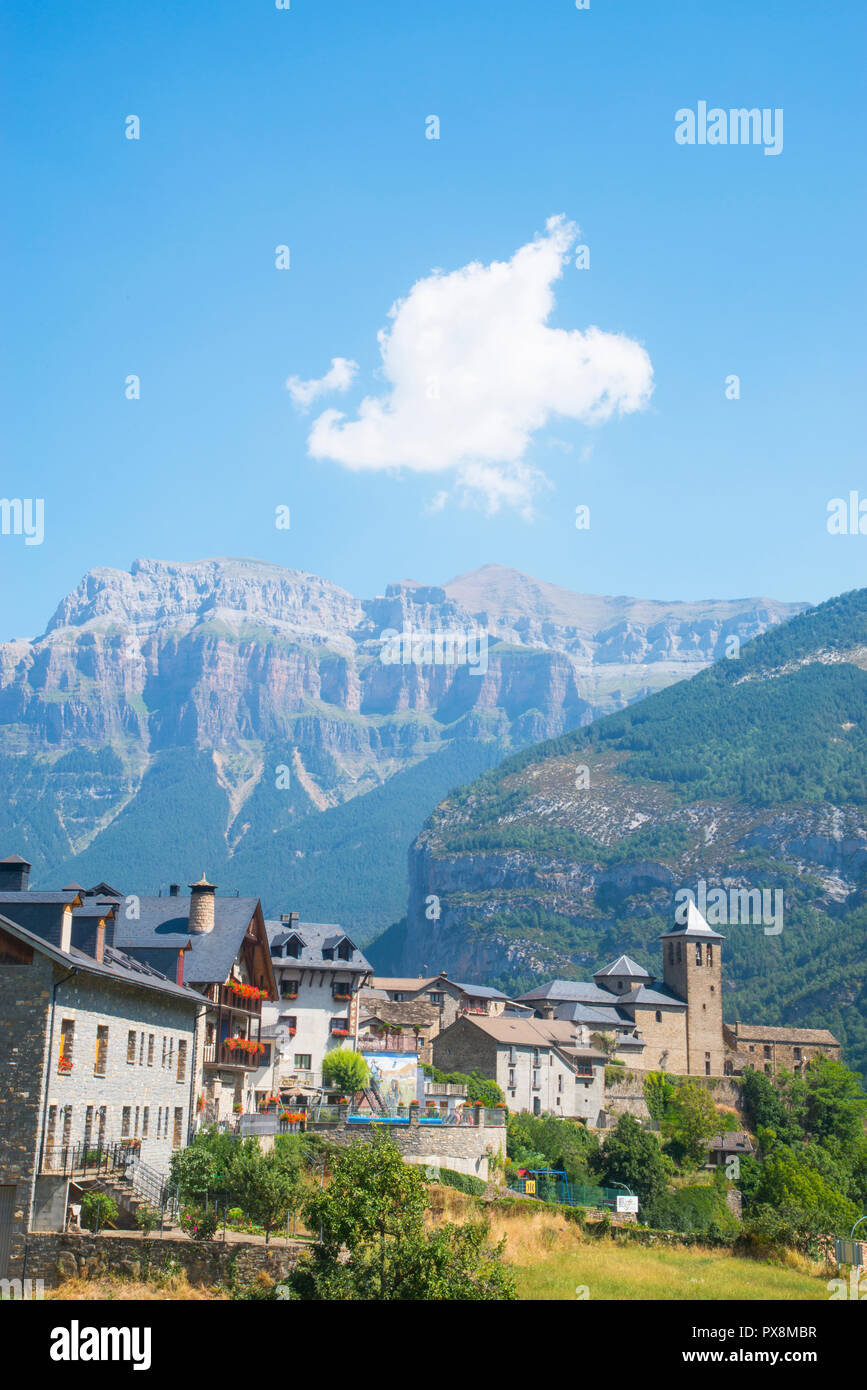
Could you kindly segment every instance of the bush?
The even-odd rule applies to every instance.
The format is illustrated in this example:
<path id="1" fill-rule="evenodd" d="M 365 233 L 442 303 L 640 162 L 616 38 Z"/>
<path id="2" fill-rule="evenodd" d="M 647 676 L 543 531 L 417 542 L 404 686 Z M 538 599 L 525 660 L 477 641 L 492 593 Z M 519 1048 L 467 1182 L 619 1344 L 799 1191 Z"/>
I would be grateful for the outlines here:
<path id="1" fill-rule="evenodd" d="M 151 1234 L 156 1227 L 160 1225 L 161 1219 L 161 1214 L 159 1209 L 149 1204 L 144 1204 L 136 1210 L 136 1223 L 139 1228 L 146 1236 Z"/>
<path id="2" fill-rule="evenodd" d="M 341 1047 L 325 1054 L 322 1063 L 322 1071 L 323 1083 L 328 1087 L 339 1091 L 344 1094 L 350 1095 L 366 1088 L 369 1083 L 369 1069 L 363 1055 L 348 1048 Z"/>
<path id="3" fill-rule="evenodd" d="M 81 1205 L 85 1223 L 94 1233 L 98 1233 L 106 1224 L 112 1224 L 117 1220 L 118 1210 L 116 1201 L 106 1193 L 99 1191 L 91 1191 L 83 1194 Z"/>
<path id="4" fill-rule="evenodd" d="M 196 1206 L 189 1206 L 181 1210 L 179 1221 L 182 1230 L 193 1240 L 199 1241 L 213 1238 L 216 1233 L 218 1218 L 216 1209 L 212 1207 L 207 1210 Z"/>
<path id="5" fill-rule="evenodd" d="M 438 1181 L 442 1184 L 469 1195 L 479 1196 L 484 1194 L 486 1190 L 486 1184 L 482 1180 L 470 1175 L 446 1168 L 440 1168 L 438 1174 Z"/>

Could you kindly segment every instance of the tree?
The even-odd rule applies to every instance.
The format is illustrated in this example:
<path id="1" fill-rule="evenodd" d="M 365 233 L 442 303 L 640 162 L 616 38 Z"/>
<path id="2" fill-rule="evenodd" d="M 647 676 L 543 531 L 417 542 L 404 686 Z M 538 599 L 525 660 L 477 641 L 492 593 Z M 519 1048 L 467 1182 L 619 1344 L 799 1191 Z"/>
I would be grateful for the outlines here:
<path id="1" fill-rule="evenodd" d="M 335 1301 L 358 1299 L 396 1300 L 433 1298 L 467 1300 L 509 1299 L 515 1296 L 510 1274 L 502 1264 L 502 1246 L 490 1246 L 485 1224 L 458 1227 L 446 1224 L 432 1233 L 425 1231 L 424 1216 L 428 1201 L 427 1185 L 420 1170 L 404 1163 L 395 1142 L 383 1132 L 375 1132 L 371 1143 L 357 1143 L 335 1156 L 330 1187 L 312 1192 L 305 1203 L 305 1219 L 312 1229 L 321 1228 L 322 1243 L 303 1261 L 288 1282 L 297 1297 Z"/>
<path id="2" fill-rule="evenodd" d="M 503 1091 L 495 1081 L 485 1077 L 476 1069 L 468 1074 L 456 1072 L 449 1073 L 443 1072 L 436 1068 L 424 1069 L 431 1075 L 431 1079 L 438 1083 L 467 1086 L 467 1100 L 470 1105 L 480 1102 L 490 1109 L 504 1101 Z"/>
<path id="3" fill-rule="evenodd" d="M 751 1129 L 756 1133 L 760 1127 L 770 1128 L 785 1141 L 795 1138 L 800 1131 L 790 1111 L 785 1107 L 779 1087 L 769 1077 L 748 1066 L 744 1071 L 741 1088 L 745 1114 Z"/>
<path id="4" fill-rule="evenodd" d="M 675 1093 L 675 1087 L 664 1072 L 650 1072 L 645 1076 L 643 1084 L 644 1096 L 651 1118 L 658 1123 L 662 1122 L 669 1103 Z"/>
<path id="5" fill-rule="evenodd" d="M 620 1182 L 638 1195 L 642 1205 L 649 1203 L 664 1192 L 666 1185 L 666 1165 L 654 1134 L 643 1131 L 638 1120 L 633 1115 L 625 1114 L 619 1118 L 617 1125 L 592 1163 L 604 1185 L 612 1186 Z"/>
<path id="6" fill-rule="evenodd" d="M 250 1219 L 264 1227 L 267 1246 L 271 1231 L 285 1223 L 288 1216 L 300 1204 L 301 1188 L 297 1172 L 286 1163 L 279 1152 L 264 1153 L 258 1148 L 243 1154 L 237 1162 L 233 1178 L 243 1208 Z"/>
<path id="7" fill-rule="evenodd" d="M 351 1095 L 366 1088 L 369 1083 L 369 1068 L 362 1054 L 347 1048 L 338 1048 L 325 1054 L 322 1064 L 323 1081 L 329 1088 L 338 1090 L 347 1095 Z"/>
<path id="8" fill-rule="evenodd" d="M 662 1126 L 663 1132 L 688 1166 L 696 1167 L 706 1159 L 707 1144 L 715 1132 L 719 1131 L 721 1122 L 707 1088 L 692 1080 L 684 1080 L 679 1083 L 668 1103 Z"/>
<path id="9" fill-rule="evenodd" d="M 214 1189 L 217 1184 L 217 1169 L 213 1155 L 204 1144 L 194 1144 L 189 1147 L 175 1150 L 170 1157 L 170 1180 L 183 1196 L 201 1196 Z"/>
<path id="10" fill-rule="evenodd" d="M 809 1062 L 804 1075 L 804 1120 L 808 1132 L 821 1142 L 830 1138 L 846 1145 L 855 1143 L 863 1135 L 863 1118 L 867 1100 L 859 1077 L 836 1060 L 818 1055 Z"/>

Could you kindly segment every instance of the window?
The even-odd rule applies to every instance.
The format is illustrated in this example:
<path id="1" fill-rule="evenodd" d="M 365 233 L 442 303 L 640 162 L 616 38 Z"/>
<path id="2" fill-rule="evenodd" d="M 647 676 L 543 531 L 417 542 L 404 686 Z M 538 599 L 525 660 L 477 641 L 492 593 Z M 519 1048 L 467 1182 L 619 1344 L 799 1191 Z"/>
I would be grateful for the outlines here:
<path id="1" fill-rule="evenodd" d="M 438 1005 L 444 1003 L 444 996 L 443 992 L 437 991 L 432 991 L 429 997 L 431 1003 Z"/>
<path id="2" fill-rule="evenodd" d="M 695 963 L 700 966 L 702 963 L 702 946 L 701 942 L 696 942 L 695 947 Z"/>
<path id="3" fill-rule="evenodd" d="M 86 1107 L 84 1129 L 84 1145 L 85 1155 L 91 1146 L 94 1111 L 93 1105 Z"/>
<path id="4" fill-rule="evenodd" d="M 174 1063 L 174 1039 L 173 1037 L 169 1039 L 168 1062 L 168 1069 L 172 1071 Z"/>
<path id="5" fill-rule="evenodd" d="M 658 1024 L 662 1022 L 662 1013 L 660 1009 L 655 1012 L 655 1020 Z"/>
<path id="6" fill-rule="evenodd" d="M 121 1138 L 130 1137 L 131 1115 L 131 1106 L 124 1106 L 122 1109 L 122 1115 Z"/>
<path id="7" fill-rule="evenodd" d="M 107 1122 L 107 1107 L 101 1106 L 98 1112 L 98 1143 L 101 1147 L 105 1143 L 105 1139 Z"/>
<path id="8" fill-rule="evenodd" d="M 796 1046 L 794 1049 L 794 1061 L 801 1061 L 801 1048 Z"/>
<path id="9" fill-rule="evenodd" d="M 267 1067 L 271 1065 L 272 1059 L 272 1046 L 269 1044 L 265 1044 L 265 1050 L 264 1054 L 260 1054 L 259 1061 L 259 1067 Z"/>
<path id="10" fill-rule="evenodd" d="M 142 1137 L 143 1139 L 148 1137 L 149 1127 L 149 1107 L 144 1107 L 142 1114 Z"/>
<path id="11" fill-rule="evenodd" d="M 172 1145 L 173 1149 L 179 1148 L 181 1144 L 182 1132 L 183 1112 L 182 1108 L 178 1107 L 174 1109 L 174 1122 L 172 1140 Z"/>
<path id="12" fill-rule="evenodd" d="M 297 997 L 299 985 L 299 980 L 284 980 L 281 984 L 281 997 L 293 999 Z"/>
<path id="13" fill-rule="evenodd" d="M 303 1070 L 312 1070 L 312 1054 L 295 1054 L 294 1063 L 297 1068 Z"/>
<path id="14" fill-rule="evenodd" d="M 538 1116 L 541 1112 L 541 1103 L 539 1097 L 534 1097 L 533 1102 L 533 1115 Z"/>
<path id="15" fill-rule="evenodd" d="M 711 966 L 713 962 L 712 952 L 713 948 L 711 943 L 708 943 L 706 949 L 706 965 Z"/>
<path id="16" fill-rule="evenodd" d="M 64 1149 L 69 1146 L 71 1134 L 72 1116 L 72 1105 L 67 1105 L 63 1107 L 62 1130 L 62 1137 L 61 1142 Z"/>
<path id="17" fill-rule="evenodd" d="M 711 1056 L 709 1052 L 705 1052 L 705 1075 L 710 1076 L 711 1072 Z"/>
<path id="18" fill-rule="evenodd" d="M 142 1032 L 139 1039 L 139 1048 L 138 1063 L 141 1067 L 144 1063 L 145 1034 Z"/>
<path id="19" fill-rule="evenodd" d="M 149 1067 L 154 1065 L 154 1057 L 155 1035 L 152 1033 L 148 1035 L 148 1043 L 147 1064 Z"/>
<path id="20" fill-rule="evenodd" d="M 345 938 L 338 947 L 337 954 L 340 959 L 346 961 L 350 960 L 353 952 L 352 944 Z"/>
<path id="21" fill-rule="evenodd" d="M 540 1089 L 540 1073 L 534 1069 L 532 1076 L 532 1088 L 536 1090 Z"/>
<path id="22" fill-rule="evenodd" d="M 162 1121 L 162 1107 L 157 1107 L 157 1132 L 156 1137 L 161 1139 Z"/>
<path id="23" fill-rule="evenodd" d="M 764 1058 L 770 1059 L 772 1054 L 771 1045 L 764 1045 L 763 1052 Z"/>
<path id="24" fill-rule="evenodd" d="M 754 1053 L 754 1045 L 750 1043 L 748 1049 L 749 1053 Z"/>
<path id="25" fill-rule="evenodd" d="M 516 1075 L 515 1071 L 512 1067 L 509 1071 L 509 1075 L 508 1084 L 509 1089 L 515 1089 L 516 1085 Z"/>
<path id="26" fill-rule="evenodd" d="M 562 1074 L 558 1074 L 558 1092 L 562 1092 L 563 1088 L 563 1078 Z"/>
<path id="27" fill-rule="evenodd" d="M 178 1044 L 177 1065 L 177 1074 L 176 1078 L 178 1082 L 184 1082 L 186 1075 L 187 1043 L 186 1040 L 179 1040 Z"/>
<path id="28" fill-rule="evenodd" d="M 673 964 L 674 960 L 674 943 L 670 941 L 668 947 L 668 959 L 670 964 Z"/>
<path id="29" fill-rule="evenodd" d="M 94 1066 L 94 1075 L 101 1076 L 106 1075 L 108 1040 L 109 1031 L 107 1025 L 98 1025 L 96 1036 L 96 1046 Z"/>
<path id="30" fill-rule="evenodd" d="M 70 1019 L 63 1019 L 61 1025 L 58 1064 L 58 1071 L 63 1074 L 67 1074 L 72 1071 L 73 1061 L 74 1021 Z"/>
<path id="31" fill-rule="evenodd" d="M 162 1059 L 161 1064 L 164 1069 L 166 1065 L 167 1040 L 164 1034 L 162 1042 Z"/>
<path id="32" fill-rule="evenodd" d="M 140 1106 L 135 1106 L 134 1131 L 134 1136 L 138 1137 L 139 1132 L 140 1114 Z"/>
<path id="33" fill-rule="evenodd" d="M 50 1105 L 48 1112 L 46 1145 L 49 1150 L 54 1148 L 56 1140 L 57 1105 Z"/>
<path id="34" fill-rule="evenodd" d="M 134 1030 L 130 1030 L 128 1033 L 127 1056 L 127 1064 L 134 1064 L 136 1053 L 136 1034 Z"/>

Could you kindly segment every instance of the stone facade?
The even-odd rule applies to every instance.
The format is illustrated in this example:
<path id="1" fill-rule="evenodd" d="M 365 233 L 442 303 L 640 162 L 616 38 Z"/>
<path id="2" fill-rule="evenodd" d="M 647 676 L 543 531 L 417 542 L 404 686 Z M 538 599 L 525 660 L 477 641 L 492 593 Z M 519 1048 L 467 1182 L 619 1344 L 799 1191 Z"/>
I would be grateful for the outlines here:
<path id="1" fill-rule="evenodd" d="M 433 1040 L 434 1066 L 445 1072 L 470 1072 L 474 1070 L 499 1084 L 510 1110 L 584 1119 L 592 1125 L 596 1124 L 604 1107 L 604 1058 L 590 1050 L 583 1056 L 566 1055 L 561 1049 L 569 1045 L 569 1025 L 533 1020 L 516 1020 L 511 1030 L 505 1019 L 492 1021 L 488 1026 L 463 1015 Z M 554 1043 L 551 1030 L 558 1030 L 565 1035 Z"/>
<path id="2" fill-rule="evenodd" d="M 739 1075 L 747 1067 L 752 1067 L 764 1074 L 774 1076 L 781 1070 L 800 1072 L 815 1056 L 825 1056 L 839 1061 L 841 1054 L 840 1044 L 828 1030 L 778 1027 L 737 1023 L 723 1026 L 726 1055 L 725 1068 L 728 1075 Z"/>
<path id="3" fill-rule="evenodd" d="M 32 1224 L 37 1177 L 63 1168 L 65 1147 L 139 1137 L 143 1162 L 164 1171 L 173 1145 L 187 1142 L 197 1079 L 193 1065 L 198 1007 L 197 1001 L 89 973 L 82 967 L 72 977 L 67 966 L 5 934 L 0 971 L 0 1107 L 0 1198 L 5 1212 L 11 1200 L 11 1217 L 0 1231 L 0 1250 L 5 1244 L 10 1270 L 20 1261 L 24 1236 Z M 130 1031 L 135 1033 L 135 1061 L 127 1063 Z M 97 1028 L 103 1028 L 99 1071 L 97 1075 Z M 187 1052 L 183 1078 L 178 1078 L 178 1055 Z M 166 1064 L 161 1064 L 165 1042 Z"/>
<path id="4" fill-rule="evenodd" d="M 475 1123 L 459 1125 L 421 1125 L 414 1118 L 407 1126 L 342 1124 L 327 1130 L 328 1141 L 344 1146 L 354 1143 L 371 1143 L 375 1134 L 386 1128 L 406 1162 L 432 1168 L 447 1168 L 488 1181 L 490 1176 L 489 1161 L 494 1156 L 504 1154 L 506 1143 L 505 1110 L 475 1110 Z"/>
<path id="5" fill-rule="evenodd" d="M 210 1285 L 231 1279 L 246 1283 L 262 1273 L 277 1283 L 293 1269 L 305 1245 L 276 1238 L 267 1246 L 258 1243 L 220 1240 L 194 1242 L 186 1238 L 145 1238 L 131 1233 L 91 1235 L 32 1233 L 27 1238 L 26 1278 L 42 1279 L 47 1289 L 61 1288 L 64 1279 L 78 1276 L 95 1278 L 105 1273 L 145 1279 L 149 1272 L 160 1271 L 170 1261 L 180 1264 L 191 1282 Z"/>
<path id="6" fill-rule="evenodd" d="M 693 931 L 669 935 L 663 938 L 664 981 L 666 986 L 686 1001 L 687 1009 L 685 1014 L 686 1042 L 685 1066 L 676 1065 L 673 1059 L 667 1062 L 664 1070 L 677 1073 L 681 1071 L 692 1075 L 721 1076 L 724 1071 L 724 1050 L 722 1028 L 722 937 L 706 928 L 705 932 Z"/>

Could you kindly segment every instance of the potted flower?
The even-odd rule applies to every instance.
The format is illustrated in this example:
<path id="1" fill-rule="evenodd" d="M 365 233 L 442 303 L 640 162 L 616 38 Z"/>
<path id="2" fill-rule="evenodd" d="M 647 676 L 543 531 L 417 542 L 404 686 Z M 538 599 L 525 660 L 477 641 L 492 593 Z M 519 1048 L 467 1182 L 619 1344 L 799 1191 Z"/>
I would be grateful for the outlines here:
<path id="1" fill-rule="evenodd" d="M 238 1114 L 243 1113 L 243 1107 L 241 1103 L 235 1103 L 233 1106 L 233 1113 Z"/>

